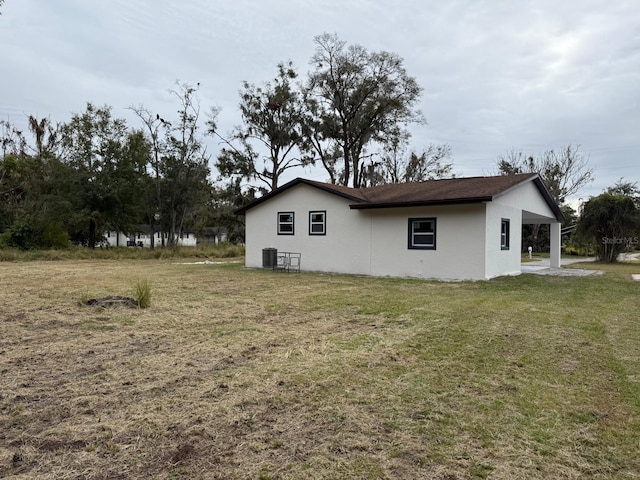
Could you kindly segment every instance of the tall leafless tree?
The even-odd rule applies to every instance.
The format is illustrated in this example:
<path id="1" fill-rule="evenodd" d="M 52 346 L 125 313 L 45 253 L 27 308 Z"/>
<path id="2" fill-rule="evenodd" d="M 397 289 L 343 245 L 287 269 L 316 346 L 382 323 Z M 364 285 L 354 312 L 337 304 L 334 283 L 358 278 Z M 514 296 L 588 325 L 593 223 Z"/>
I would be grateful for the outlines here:
<path id="1" fill-rule="evenodd" d="M 360 45 L 348 46 L 335 35 L 325 33 L 315 38 L 317 49 L 310 62 L 316 67 L 310 74 L 305 97 L 309 119 L 307 133 L 333 182 L 359 187 L 362 179 L 360 171 L 367 157 L 367 149 L 390 144 L 396 136 L 406 133 L 404 127 L 410 123 L 424 121 L 420 112 L 415 108 L 422 91 L 416 80 L 406 72 L 402 60 L 397 54 L 386 52 L 370 52 Z"/>

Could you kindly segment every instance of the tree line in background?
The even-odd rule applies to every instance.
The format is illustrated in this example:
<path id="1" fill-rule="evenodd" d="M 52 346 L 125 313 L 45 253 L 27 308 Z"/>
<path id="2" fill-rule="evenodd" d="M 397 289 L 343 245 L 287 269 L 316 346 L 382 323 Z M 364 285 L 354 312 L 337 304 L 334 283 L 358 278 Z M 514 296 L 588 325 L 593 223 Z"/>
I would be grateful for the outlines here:
<path id="1" fill-rule="evenodd" d="M 230 232 L 234 232 L 233 201 L 227 192 L 213 188 L 210 178 L 209 159 L 199 131 L 199 110 L 195 88 L 181 83 L 173 92 L 179 103 L 176 119 L 171 121 L 144 117 L 149 112 L 142 107 L 133 109 L 149 129 L 129 128 L 123 119 L 115 118 L 109 106 L 99 107 L 89 103 L 83 113 L 76 114 L 66 123 L 54 124 L 47 118 L 28 117 L 28 132 L 20 131 L 5 121 L 0 122 L 1 147 L 0 172 L 0 228 L 2 243 L 20 248 L 61 247 L 74 243 L 95 248 L 108 230 L 134 234 L 141 224 L 155 225 L 168 234 L 161 237 L 168 247 L 173 246 L 183 229 L 197 229 L 209 224 L 225 225 Z"/>
<path id="2" fill-rule="evenodd" d="M 321 164 L 326 170 L 331 182 L 358 187 L 390 182 L 417 181 L 448 176 L 452 167 L 450 146 L 430 146 L 422 152 L 406 152 L 410 136 L 406 126 L 413 122 L 424 122 L 415 106 L 422 92 L 415 79 L 406 73 L 401 57 L 387 52 L 370 52 L 358 45 L 348 46 L 335 35 L 324 34 L 316 37 L 317 50 L 312 59 L 314 67 L 304 83 L 290 63 L 278 65 L 276 79 L 258 86 L 245 82 L 239 97 L 243 124 L 224 134 L 217 129 L 217 109 L 201 114 L 197 93 L 199 85 L 179 84 L 170 92 L 179 105 L 175 117 L 167 120 L 143 105 L 129 107 L 139 120 L 139 126 L 130 128 L 123 119 L 115 118 L 110 107 L 87 104 L 85 111 L 58 125 L 47 118 L 28 117 L 28 132 L 21 131 L 6 121 L 0 122 L 1 157 L 0 162 L 0 242 L 21 248 L 58 247 L 73 243 L 96 247 L 107 230 L 133 234 L 143 223 L 153 231 L 162 230 L 162 246 L 173 246 L 184 228 L 197 232 L 207 226 L 216 226 L 227 231 L 229 240 L 242 240 L 243 226 L 232 212 L 252 199 L 278 187 L 287 170 Z M 219 176 L 214 183 L 203 135 L 214 135 L 224 145 L 214 162 Z"/>
<path id="3" fill-rule="evenodd" d="M 115 118 L 110 107 L 87 104 L 85 111 L 58 125 L 47 118 L 28 117 L 28 132 L 19 131 L 7 121 L 0 121 L 0 244 L 25 248 L 67 246 L 70 242 L 95 247 L 107 230 L 133 234 L 143 223 L 163 232 L 161 246 L 172 247 L 183 230 L 200 231 L 207 226 L 216 226 L 228 232 L 230 241 L 243 241 L 243 226 L 232 212 L 256 197 L 276 189 L 289 171 L 313 166 L 322 167 L 331 183 L 360 188 L 390 183 L 417 182 L 454 176 L 451 146 L 431 144 L 421 150 L 411 149 L 410 125 L 426 123 L 417 107 L 422 91 L 417 81 L 406 72 L 401 57 L 389 52 L 370 52 L 360 45 L 348 45 L 335 35 L 325 34 L 315 37 L 316 48 L 307 77 L 302 78 L 290 62 L 278 64 L 275 78 L 259 85 L 243 82 L 239 104 L 242 123 L 229 132 L 219 131 L 215 107 L 202 116 L 195 86 L 178 82 L 170 93 L 179 104 L 174 118 L 166 119 L 143 105 L 129 107 L 139 121 L 139 127 L 129 127 L 123 119 Z M 565 201 L 593 179 L 593 171 L 576 146 L 569 145 L 559 150 L 550 150 L 534 157 L 513 149 L 497 159 L 498 174 L 538 172 L 565 214 L 567 228 L 578 224 L 579 215 Z M 530 245 L 539 250 L 549 240 L 546 226 L 525 226 L 523 247 Z M 216 137 L 223 146 L 213 163 L 218 173 L 215 183 L 209 166 L 211 158 L 203 141 L 206 134 Z M 606 195 L 630 199 L 637 191 L 634 184 L 619 182 Z M 578 231 L 585 240 L 605 231 L 582 226 Z M 619 208 L 626 216 L 622 223 L 630 225 L 638 213 L 629 207 Z M 597 205 L 586 203 L 585 212 Z"/>

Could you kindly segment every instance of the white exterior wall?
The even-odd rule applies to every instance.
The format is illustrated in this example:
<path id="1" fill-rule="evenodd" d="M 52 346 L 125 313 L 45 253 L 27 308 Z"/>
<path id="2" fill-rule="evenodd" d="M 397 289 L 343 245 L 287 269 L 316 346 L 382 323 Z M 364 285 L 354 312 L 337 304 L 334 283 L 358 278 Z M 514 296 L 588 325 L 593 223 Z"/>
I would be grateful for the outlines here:
<path id="1" fill-rule="evenodd" d="M 560 264 L 561 241 L 560 240 L 560 223 L 555 216 L 555 214 L 543 197 L 538 189 L 533 182 L 528 182 L 515 189 L 497 198 L 492 202 L 496 208 L 501 207 L 509 207 L 521 211 L 521 224 L 550 224 L 551 238 L 550 255 L 551 253 L 551 266 L 558 268 Z M 517 232 L 519 236 L 516 244 L 513 236 L 512 247 L 519 255 L 522 247 L 521 226 Z M 516 232 L 512 227 L 512 234 Z"/>
<path id="2" fill-rule="evenodd" d="M 550 226 L 550 268 L 561 268 L 561 223 L 552 223 Z"/>
<path id="3" fill-rule="evenodd" d="M 246 267 L 262 268 L 262 249 L 269 247 L 282 251 L 302 253 L 301 270 L 387 276 L 450 279 L 486 279 L 484 252 L 485 204 L 354 210 L 349 208 L 350 201 L 339 196 L 302 184 L 294 187 L 246 211 Z M 436 217 L 436 250 L 408 249 L 408 218 Z M 309 235 L 309 211 L 326 211 L 326 236 Z M 294 211 L 294 235 L 277 235 L 277 214 Z"/>
<path id="4" fill-rule="evenodd" d="M 471 280 L 484 279 L 484 237 L 481 233 L 485 227 L 484 215 L 485 207 L 482 203 L 481 204 L 455 205 L 401 208 L 362 210 L 371 220 L 371 264 L 370 275 L 387 276 L 430 278 L 453 280 Z M 408 249 L 409 237 L 408 218 L 436 217 L 436 250 Z"/>
<path id="5" fill-rule="evenodd" d="M 270 247 L 283 251 L 298 252 L 302 254 L 301 263 L 302 270 L 369 274 L 370 245 L 369 241 L 371 226 L 370 220 L 349 208 L 350 201 L 337 195 L 331 194 L 316 188 L 301 184 L 293 187 L 267 201 L 252 208 L 246 212 L 246 220 L 245 263 L 247 267 L 262 267 L 262 249 Z M 326 235 L 309 235 L 309 211 L 326 211 Z M 277 235 L 277 213 L 294 211 L 294 235 Z"/>
<path id="6" fill-rule="evenodd" d="M 193 247 L 197 246 L 197 238 L 195 234 L 193 233 L 186 233 L 182 235 L 183 236 L 178 235 L 177 242 L 178 245 L 182 246 L 186 246 Z"/>
<path id="7" fill-rule="evenodd" d="M 185 233 L 182 237 L 179 235 L 176 236 L 176 244 L 179 246 L 197 246 L 197 239 L 194 233 Z M 143 247 L 150 248 L 151 244 L 151 236 L 148 234 L 136 234 L 135 237 L 136 242 L 141 241 L 143 242 Z M 162 234 L 155 232 L 154 245 L 157 247 L 162 245 Z M 165 234 L 165 246 L 167 243 L 168 235 Z"/>
<path id="8" fill-rule="evenodd" d="M 494 199 L 491 203 L 504 205 L 522 210 L 530 213 L 532 217 L 540 216 L 545 218 L 538 223 L 552 223 L 557 222 L 555 215 L 533 182 L 526 182 L 526 183 Z M 523 223 L 529 223 L 533 218 L 527 219 L 527 212 L 523 217 Z"/>
<path id="9" fill-rule="evenodd" d="M 486 253 L 486 257 L 485 274 L 487 279 L 503 275 L 517 275 L 521 273 L 522 215 L 522 210 L 502 203 L 488 202 L 487 207 L 485 235 Z M 509 250 L 502 250 L 501 243 L 501 226 L 503 218 L 509 220 Z"/>
<path id="10" fill-rule="evenodd" d="M 128 237 L 121 233 L 113 231 L 105 233 L 105 238 L 106 242 L 109 247 L 117 247 L 115 246 L 126 247 L 127 245 Z"/>
<path id="11" fill-rule="evenodd" d="M 151 244 L 151 235 L 149 234 L 136 234 L 131 236 L 135 241 L 137 246 L 138 242 L 142 242 L 142 246 L 145 248 L 149 248 Z"/>

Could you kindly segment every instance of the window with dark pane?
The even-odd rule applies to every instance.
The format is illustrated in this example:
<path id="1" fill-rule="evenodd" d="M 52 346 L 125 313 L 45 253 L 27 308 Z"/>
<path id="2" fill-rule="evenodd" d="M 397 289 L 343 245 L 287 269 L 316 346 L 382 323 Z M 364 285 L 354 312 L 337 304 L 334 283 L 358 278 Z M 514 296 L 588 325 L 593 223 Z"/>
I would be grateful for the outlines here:
<path id="1" fill-rule="evenodd" d="M 326 235 L 326 211 L 309 211 L 309 235 Z"/>
<path id="2" fill-rule="evenodd" d="M 277 231 L 279 235 L 294 235 L 294 212 L 278 212 L 278 220 Z"/>
<path id="3" fill-rule="evenodd" d="M 428 218 L 410 218 L 408 226 L 408 249 L 436 249 L 436 218 L 432 217 Z"/>
<path id="4" fill-rule="evenodd" d="M 510 219 L 502 219 L 501 224 L 501 250 L 509 250 L 510 242 Z"/>

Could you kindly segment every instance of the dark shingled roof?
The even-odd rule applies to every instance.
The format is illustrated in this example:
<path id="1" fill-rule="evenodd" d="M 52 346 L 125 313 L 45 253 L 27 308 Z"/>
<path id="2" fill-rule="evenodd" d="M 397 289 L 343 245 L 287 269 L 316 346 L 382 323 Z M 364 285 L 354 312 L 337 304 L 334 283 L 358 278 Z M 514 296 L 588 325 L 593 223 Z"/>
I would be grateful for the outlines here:
<path id="1" fill-rule="evenodd" d="M 405 206 L 415 206 L 464 203 L 474 203 L 492 200 L 508 192 L 514 188 L 528 181 L 533 181 L 555 214 L 557 219 L 561 221 L 563 217 L 561 211 L 536 173 L 526 173 L 506 176 L 474 177 L 433 180 L 422 182 L 391 184 L 365 188 L 353 188 L 298 178 L 288 183 L 238 210 L 235 214 L 244 214 L 247 210 L 292 187 L 302 183 L 343 197 L 351 201 L 350 208 L 357 209 L 387 208 Z"/>

